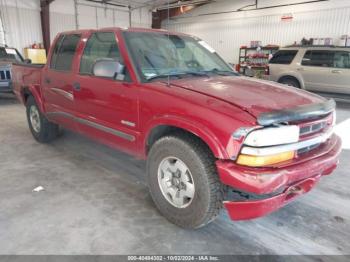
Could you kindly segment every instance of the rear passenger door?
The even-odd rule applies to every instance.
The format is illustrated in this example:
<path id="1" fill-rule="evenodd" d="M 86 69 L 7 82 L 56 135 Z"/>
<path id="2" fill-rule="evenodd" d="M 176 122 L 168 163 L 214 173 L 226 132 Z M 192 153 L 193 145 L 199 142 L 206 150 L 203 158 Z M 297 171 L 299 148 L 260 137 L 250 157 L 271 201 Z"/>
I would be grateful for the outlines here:
<path id="1" fill-rule="evenodd" d="M 74 122 L 75 109 L 73 89 L 74 81 L 74 59 L 76 55 L 76 51 L 80 38 L 80 34 L 72 34 L 68 35 L 61 35 L 57 40 L 50 59 L 50 63 L 43 75 L 42 84 L 44 100 L 47 116 L 50 119 L 66 127 L 75 129 L 75 120 Z"/>
<path id="2" fill-rule="evenodd" d="M 305 88 L 308 90 L 324 92 L 330 92 L 335 90 L 335 84 L 333 76 L 332 68 L 334 63 L 334 52 L 329 50 L 309 50 L 306 51 L 301 63 L 301 66 L 297 69 L 301 74 L 304 80 Z"/>

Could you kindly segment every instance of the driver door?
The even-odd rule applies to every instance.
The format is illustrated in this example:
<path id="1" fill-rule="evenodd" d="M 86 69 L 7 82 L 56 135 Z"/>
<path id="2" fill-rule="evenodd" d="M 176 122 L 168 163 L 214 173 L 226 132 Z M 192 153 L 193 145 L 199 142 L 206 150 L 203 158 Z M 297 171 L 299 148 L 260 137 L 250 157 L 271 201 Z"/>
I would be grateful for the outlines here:
<path id="1" fill-rule="evenodd" d="M 93 76 L 92 72 L 93 66 L 96 60 L 107 58 L 116 60 L 123 64 L 123 59 L 119 51 L 116 33 L 104 31 L 90 34 L 86 36 L 84 50 L 81 58 L 79 71 L 77 75 L 74 90 L 74 94 L 78 120 L 78 127 L 79 131 L 100 140 L 105 143 L 115 146 L 126 151 L 132 151 L 136 146 L 136 140 L 138 124 L 137 88 L 131 82 L 127 72 L 124 80 L 122 81 L 111 78 Z"/>

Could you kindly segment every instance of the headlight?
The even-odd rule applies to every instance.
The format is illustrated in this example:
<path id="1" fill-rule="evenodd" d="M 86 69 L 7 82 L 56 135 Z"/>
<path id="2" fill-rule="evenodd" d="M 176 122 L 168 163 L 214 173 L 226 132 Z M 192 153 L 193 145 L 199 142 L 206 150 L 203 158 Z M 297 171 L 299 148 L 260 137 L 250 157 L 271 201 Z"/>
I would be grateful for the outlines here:
<path id="1" fill-rule="evenodd" d="M 258 147 L 278 145 L 298 142 L 299 138 L 299 132 L 300 130 L 298 126 L 293 125 L 289 126 L 282 126 L 266 128 L 261 129 L 250 132 L 244 141 L 244 144 L 249 146 Z"/>
<path id="2" fill-rule="evenodd" d="M 299 141 L 300 128 L 295 125 L 285 126 L 281 126 L 264 128 L 252 131 L 246 137 L 244 141 L 244 145 L 258 149 L 261 148 L 263 149 L 267 147 L 295 143 Z M 245 153 L 240 154 L 237 160 L 237 164 L 254 167 L 261 167 L 278 163 L 290 160 L 295 157 L 295 151 L 287 151 L 285 152 L 277 153 L 273 153 L 265 155 L 256 155 L 253 153 L 249 154 Z"/>

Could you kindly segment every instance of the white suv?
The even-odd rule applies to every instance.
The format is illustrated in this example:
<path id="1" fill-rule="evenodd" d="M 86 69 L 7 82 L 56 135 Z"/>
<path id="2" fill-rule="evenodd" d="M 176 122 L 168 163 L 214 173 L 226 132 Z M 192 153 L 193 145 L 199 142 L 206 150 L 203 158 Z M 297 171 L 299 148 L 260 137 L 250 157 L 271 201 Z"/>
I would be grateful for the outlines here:
<path id="1" fill-rule="evenodd" d="M 350 48 L 336 47 L 315 47 L 311 46 L 305 47 L 289 47 L 280 49 L 269 61 L 269 79 L 275 81 L 299 88 L 317 92 L 345 94 L 350 95 Z"/>

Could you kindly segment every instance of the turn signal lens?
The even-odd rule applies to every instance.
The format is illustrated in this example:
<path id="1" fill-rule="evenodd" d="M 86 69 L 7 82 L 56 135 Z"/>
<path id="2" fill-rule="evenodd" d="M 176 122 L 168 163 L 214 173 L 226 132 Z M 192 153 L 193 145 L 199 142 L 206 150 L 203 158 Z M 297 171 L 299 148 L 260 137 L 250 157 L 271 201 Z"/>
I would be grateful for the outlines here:
<path id="1" fill-rule="evenodd" d="M 291 151 L 287 152 L 281 153 L 278 154 L 265 156 L 261 156 L 245 155 L 243 154 L 238 157 L 237 164 L 254 167 L 260 167 L 274 164 L 286 161 L 294 158 L 295 154 L 295 151 Z"/>

